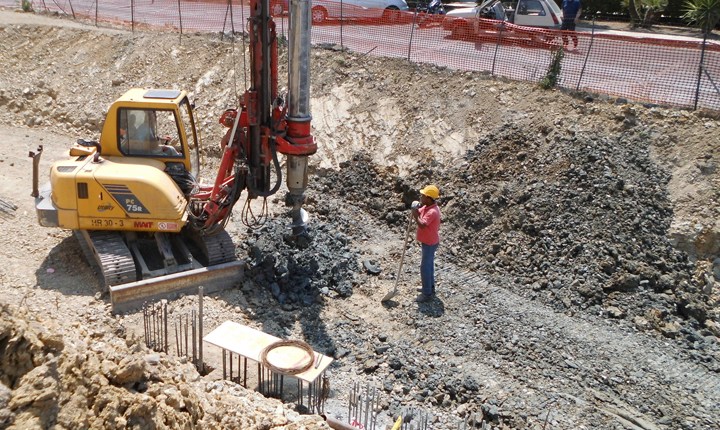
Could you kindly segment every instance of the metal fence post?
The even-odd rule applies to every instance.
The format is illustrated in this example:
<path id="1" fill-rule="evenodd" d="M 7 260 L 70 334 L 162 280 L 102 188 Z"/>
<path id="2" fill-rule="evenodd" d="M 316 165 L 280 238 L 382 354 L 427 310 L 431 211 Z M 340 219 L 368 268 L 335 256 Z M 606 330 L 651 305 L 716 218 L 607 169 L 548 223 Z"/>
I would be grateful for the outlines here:
<path id="1" fill-rule="evenodd" d="M 583 77 L 587 62 L 593 45 L 594 40 L 595 20 L 593 16 L 593 18 L 590 44 L 587 51 L 576 87 L 576 91 L 579 91 L 580 86 L 582 78 Z"/>
<path id="2" fill-rule="evenodd" d="M 95 25 L 98 26 L 98 16 L 99 0 L 95 0 Z"/>
<path id="3" fill-rule="evenodd" d="M 179 17 L 180 37 L 180 42 L 182 41 L 183 27 L 182 17 L 181 6 L 181 2 L 182 1 L 178 0 L 178 9 Z"/>
<path id="4" fill-rule="evenodd" d="M 409 43 L 408 48 L 407 60 L 410 61 L 411 57 L 411 51 L 414 33 L 414 29 L 417 21 L 417 17 L 418 13 L 417 8 L 416 6 L 413 16 L 413 20 L 411 28 Z"/>
<path id="5" fill-rule="evenodd" d="M 701 50 L 701 55 L 698 70 L 695 99 L 694 102 L 694 110 L 697 110 L 699 98 L 700 86 L 702 75 L 706 44 L 707 36 L 708 32 L 704 32 L 704 35 Z"/>
<path id="6" fill-rule="evenodd" d="M 342 0 L 340 2 L 340 16 L 341 20 L 340 25 L 340 42 L 341 50 L 344 51 L 344 42 L 343 38 L 344 22 L 344 1 Z M 312 10 L 311 13 L 312 15 Z"/>
<path id="7" fill-rule="evenodd" d="M 73 19 L 77 19 L 74 12 L 74 9 L 70 0 L 68 0 L 68 3 L 70 7 L 72 16 L 73 16 Z"/>
<path id="8" fill-rule="evenodd" d="M 491 72 L 491 76 L 495 76 L 495 67 L 497 55 L 501 41 L 502 37 L 502 33 L 504 29 L 504 23 L 500 23 L 500 30 L 498 34 L 498 37 L 494 54 L 492 68 Z"/>
<path id="9" fill-rule="evenodd" d="M 135 25 L 134 16 L 134 10 L 135 0 L 131 0 L 130 4 L 131 6 L 131 29 L 134 33 L 134 23 Z"/>

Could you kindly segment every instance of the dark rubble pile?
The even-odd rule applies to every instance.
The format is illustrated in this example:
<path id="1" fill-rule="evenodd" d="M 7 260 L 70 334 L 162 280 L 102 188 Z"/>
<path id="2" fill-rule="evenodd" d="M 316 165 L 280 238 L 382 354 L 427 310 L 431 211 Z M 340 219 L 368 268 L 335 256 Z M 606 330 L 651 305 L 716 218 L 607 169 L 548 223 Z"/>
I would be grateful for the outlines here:
<path id="1" fill-rule="evenodd" d="M 358 253 L 350 247 L 351 239 L 336 226 L 320 221 L 314 221 L 308 225 L 308 238 L 299 240 L 292 236 L 288 223 L 289 218 L 281 217 L 268 220 L 263 227 L 249 231 L 244 245 L 248 254 L 250 267 L 250 276 L 257 284 L 266 286 L 279 303 L 288 306 L 299 305 L 308 306 L 319 302 L 319 296 L 336 297 L 349 297 L 358 281 Z"/>
<path id="2" fill-rule="evenodd" d="M 460 165 L 442 166 L 432 163 L 417 170 L 412 177 L 401 178 L 373 164 L 366 156 L 356 155 L 336 172 L 321 172 L 313 186 L 321 193 L 353 196 L 371 216 L 395 227 L 404 220 L 403 211 L 418 197 L 417 190 L 427 182 L 436 182 L 443 192 L 443 253 L 457 263 L 491 277 L 502 286 L 508 284 L 517 293 L 544 301 L 559 310 L 572 312 L 587 310 L 617 318 L 630 318 L 641 328 L 656 328 L 668 336 L 677 336 L 684 320 L 701 329 L 707 318 L 707 298 L 693 279 L 694 266 L 684 253 L 673 248 L 666 235 L 673 214 L 666 190 L 669 175 L 650 160 L 648 141 L 642 134 L 629 131 L 616 136 L 552 135 L 546 130 L 521 130 L 508 124 L 481 139 Z"/>
<path id="3" fill-rule="evenodd" d="M 672 218 L 672 208 L 665 188 L 670 176 L 650 161 L 648 141 L 638 134 L 628 133 L 616 137 L 576 136 L 548 138 L 541 134 L 524 132 L 508 126 L 495 135 L 485 138 L 467 155 L 465 165 L 443 178 L 454 186 L 444 214 L 446 243 L 455 257 L 483 272 L 504 279 L 511 278 L 517 292 L 546 300 L 560 310 L 598 307 L 614 317 L 660 315 L 662 321 L 675 314 L 702 324 L 707 319 L 706 300 L 692 278 L 694 266 L 684 253 L 673 248 L 666 235 Z M 666 326 L 660 320 L 658 328 L 670 335 L 676 335 L 674 326 Z"/>

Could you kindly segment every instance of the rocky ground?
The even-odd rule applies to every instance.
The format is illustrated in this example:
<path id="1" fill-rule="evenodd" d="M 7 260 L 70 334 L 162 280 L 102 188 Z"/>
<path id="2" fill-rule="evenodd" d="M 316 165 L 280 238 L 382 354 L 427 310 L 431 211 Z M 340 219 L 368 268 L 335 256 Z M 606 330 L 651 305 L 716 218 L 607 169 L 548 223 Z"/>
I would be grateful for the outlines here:
<path id="1" fill-rule="evenodd" d="M 313 159 L 307 208 L 311 214 L 310 243 L 305 247 L 284 239 L 288 228 L 281 196 L 269 200 L 274 217 L 261 229 L 248 230 L 236 219 L 228 228 L 248 263 L 247 278 L 234 289 L 205 298 L 205 325 L 209 330 L 230 319 L 284 338 L 302 339 L 333 358 L 328 414 L 347 419 L 347 396 L 354 381 L 380 386 L 379 429 L 405 408 L 414 407 L 431 415 L 430 429 L 450 429 L 469 419 L 500 429 L 712 429 L 720 427 L 720 312 L 717 282 L 720 278 L 720 171 L 720 136 L 716 114 L 668 109 L 594 95 L 542 90 L 534 85 L 490 79 L 484 75 L 441 69 L 318 48 L 312 54 L 313 131 L 321 149 Z M 208 163 L 213 165 L 222 131 L 215 118 L 243 91 L 242 73 L 233 68 L 242 42 L 215 35 L 173 35 L 88 27 L 57 19 L 0 10 L 0 62 L 1 177 L 2 281 L 0 336 L 0 428 L 303 428 L 326 428 L 320 417 L 295 413 L 294 399 L 270 400 L 218 377 L 218 354 L 208 347 L 207 365 L 217 370 L 202 377 L 180 357 L 152 352 L 142 345 L 142 316 L 135 312 L 114 316 L 70 232 L 37 227 L 29 191 L 31 166 L 26 152 L 44 144 L 43 168 L 62 156 L 76 137 L 97 137 L 108 104 L 132 86 L 186 88 L 197 102 Z M 418 198 L 417 189 L 430 181 L 441 187 L 442 244 L 438 252 L 438 298 L 417 305 L 419 250 L 414 243 L 407 249 L 398 298 L 382 306 L 379 299 L 395 285 L 409 203 Z M 196 298 L 185 297 L 171 303 L 171 319 L 191 310 Z"/>

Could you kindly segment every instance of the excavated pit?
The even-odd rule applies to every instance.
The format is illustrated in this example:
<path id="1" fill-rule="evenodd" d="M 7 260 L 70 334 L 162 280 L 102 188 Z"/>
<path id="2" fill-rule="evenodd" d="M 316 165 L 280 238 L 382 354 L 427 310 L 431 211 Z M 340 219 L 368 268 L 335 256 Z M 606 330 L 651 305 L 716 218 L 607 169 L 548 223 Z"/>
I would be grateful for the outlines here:
<path id="1" fill-rule="evenodd" d="M 698 113 L 644 106 L 594 95 L 544 91 L 531 84 L 499 81 L 486 76 L 315 48 L 312 55 L 313 132 L 319 144 L 308 191 L 310 243 L 293 243 L 281 197 L 271 199 L 271 218 L 261 229 L 249 230 L 240 224 L 239 206 L 228 228 L 249 268 L 240 287 L 205 299 L 205 326 L 209 330 L 230 319 L 280 337 L 306 340 L 317 350 L 334 357 L 328 414 L 346 418 L 348 392 L 356 381 L 377 383 L 381 393 L 379 422 L 386 425 L 408 405 L 431 412 L 433 429 L 449 429 L 469 418 L 499 428 L 620 428 L 629 422 L 640 428 L 717 429 L 720 374 L 717 231 L 720 147 L 717 119 Z M 159 428 L 327 428 L 317 416 L 298 416 L 294 408 L 217 378 L 217 371 L 203 377 L 174 355 L 156 354 L 142 347 L 142 315 L 135 313 L 113 317 L 71 233 L 37 227 L 29 194 L 27 150 L 42 142 L 46 147 L 45 167 L 78 137 L 96 136 L 107 105 L 130 86 L 187 87 L 198 102 L 210 176 L 222 132 L 216 118 L 236 96 L 228 82 L 237 46 L 217 36 L 150 34 L 87 28 L 17 24 L 3 11 L 0 26 L 6 41 L 0 57 L 7 66 L 0 74 L 0 115 L 7 144 L 0 154 L 4 184 L 0 200 L 18 207 L 0 220 L 7 236 L 0 279 L 4 287 L 0 340 L 0 427 L 23 428 L 56 424 L 60 428 L 141 428 L 152 424 Z M 419 255 L 416 243 L 407 248 L 403 273 L 397 274 L 408 207 L 429 181 L 440 186 L 443 226 L 437 264 L 438 300 L 416 305 Z M 197 304 L 194 295 L 170 303 L 171 319 L 188 312 Z M 401 293 L 385 307 L 379 302 L 399 276 Z M 207 359 L 213 369 L 220 369 L 219 352 L 208 348 Z"/>

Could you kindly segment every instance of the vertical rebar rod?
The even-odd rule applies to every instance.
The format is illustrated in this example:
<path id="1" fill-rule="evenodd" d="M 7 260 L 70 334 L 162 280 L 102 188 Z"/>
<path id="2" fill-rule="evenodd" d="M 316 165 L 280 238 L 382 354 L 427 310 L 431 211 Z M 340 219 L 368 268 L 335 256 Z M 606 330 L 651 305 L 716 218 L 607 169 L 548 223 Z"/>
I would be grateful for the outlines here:
<path id="1" fill-rule="evenodd" d="M 257 365 L 258 384 L 258 388 L 260 392 L 264 394 L 263 392 L 262 385 L 262 370 L 261 365 L 259 362 Z"/>
<path id="2" fill-rule="evenodd" d="M 185 356 L 187 357 L 189 353 L 189 343 L 188 345 L 189 338 L 188 340 L 189 334 L 189 317 L 190 316 L 186 315 L 185 320 L 185 330 L 184 334 L 185 338 Z"/>
<path id="3" fill-rule="evenodd" d="M 147 317 L 147 310 L 146 306 L 143 306 L 143 322 L 144 332 L 145 343 L 149 348 L 148 336 Z"/>
<path id="4" fill-rule="evenodd" d="M 161 334 L 162 333 L 161 328 L 161 320 L 160 322 L 161 314 L 161 306 L 157 305 L 156 306 L 156 310 L 155 315 L 156 325 L 155 323 L 156 333 L 156 334 L 155 348 L 156 352 L 162 343 Z"/>
<path id="5" fill-rule="evenodd" d="M 151 327 L 151 341 L 152 345 L 151 347 L 154 351 L 156 348 L 157 342 L 156 317 L 156 307 L 153 305 L 151 305 L 150 313 Z"/>
<path id="6" fill-rule="evenodd" d="M 246 389 L 247 387 L 247 359 L 245 356 L 243 359 L 243 385 Z"/>
<path id="7" fill-rule="evenodd" d="M 317 388 L 318 384 L 316 380 L 314 383 L 313 381 L 313 407 L 311 411 L 309 412 L 316 413 L 317 413 Z"/>
<path id="8" fill-rule="evenodd" d="M 163 352 L 167 353 L 169 352 L 168 329 L 168 320 L 167 305 L 167 301 L 164 301 L 163 310 L 163 318 L 164 340 L 164 347 Z"/>
<path id="9" fill-rule="evenodd" d="M 363 422 L 364 427 L 367 428 L 369 408 L 370 398 L 369 389 L 369 385 L 366 384 L 365 391 L 366 389 L 365 400 L 365 412 Z"/>
<path id="10" fill-rule="evenodd" d="M 351 390 L 348 399 L 348 423 L 352 422 L 351 421 L 352 411 L 353 391 L 353 387 L 351 387 Z"/>
<path id="11" fill-rule="evenodd" d="M 308 385 L 308 408 L 310 409 L 312 406 L 311 394 L 312 390 L 312 385 L 311 381 Z"/>
<path id="12" fill-rule="evenodd" d="M 232 381 L 233 379 L 233 354 L 231 350 L 229 357 L 229 380 Z"/>
<path id="13" fill-rule="evenodd" d="M 199 331 L 198 347 L 199 351 L 199 372 L 204 375 L 204 370 L 203 337 L 203 326 L 204 304 L 204 287 L 200 285 L 199 290 L 199 301 L 198 305 L 199 311 L 199 319 L 198 323 Z"/>
<path id="14" fill-rule="evenodd" d="M 226 349 L 223 348 L 222 351 L 222 358 L 223 376 L 223 380 L 227 379 L 226 364 Z"/>
<path id="15" fill-rule="evenodd" d="M 191 310 L 191 315 L 192 320 L 191 327 L 192 350 L 192 361 L 193 365 L 197 367 L 197 357 L 196 338 L 197 334 L 196 325 L 196 315 L 195 310 Z"/>
<path id="16" fill-rule="evenodd" d="M 302 405 L 303 404 L 302 399 L 302 388 L 303 384 L 302 380 L 298 379 L 297 380 L 297 394 L 298 404 Z"/>
<path id="17" fill-rule="evenodd" d="M 175 329 L 175 335 L 176 347 L 176 351 L 178 356 L 181 356 L 180 351 L 180 342 L 179 340 L 178 325 L 176 321 L 174 325 Z"/>

